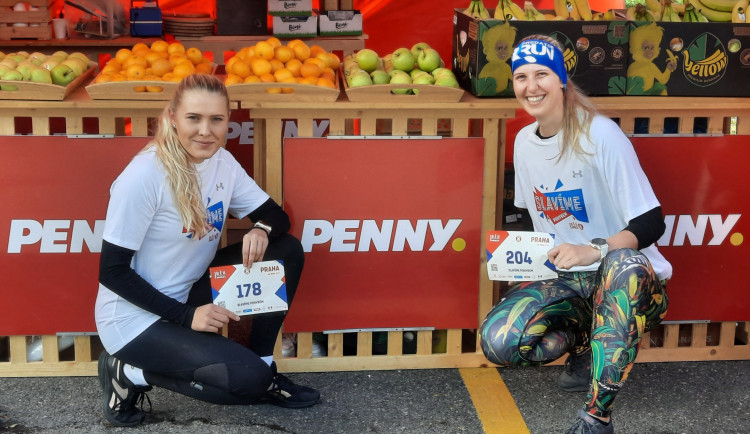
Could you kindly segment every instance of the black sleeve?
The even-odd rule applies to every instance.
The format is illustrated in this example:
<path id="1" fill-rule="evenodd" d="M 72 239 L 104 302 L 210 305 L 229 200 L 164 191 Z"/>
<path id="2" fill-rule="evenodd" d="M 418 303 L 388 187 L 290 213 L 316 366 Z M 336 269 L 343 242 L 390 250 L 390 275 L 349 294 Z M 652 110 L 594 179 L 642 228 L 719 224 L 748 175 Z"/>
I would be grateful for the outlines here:
<path id="1" fill-rule="evenodd" d="M 273 228 L 268 238 L 276 238 L 281 235 L 288 232 L 290 228 L 290 220 L 288 214 L 272 199 L 270 198 L 248 215 L 249 219 L 254 222 L 262 221 Z"/>
<path id="2" fill-rule="evenodd" d="M 655 243 L 663 234 L 666 228 L 661 207 L 657 207 L 648 211 L 641 215 L 630 220 L 628 226 L 624 229 L 633 233 L 636 237 L 638 241 L 638 249 L 642 249 Z"/>
<path id="3" fill-rule="evenodd" d="M 195 308 L 180 302 L 160 292 L 141 277 L 130 266 L 135 251 L 103 241 L 100 259 L 99 282 L 115 293 L 131 303 L 164 319 L 189 328 L 191 327 Z"/>

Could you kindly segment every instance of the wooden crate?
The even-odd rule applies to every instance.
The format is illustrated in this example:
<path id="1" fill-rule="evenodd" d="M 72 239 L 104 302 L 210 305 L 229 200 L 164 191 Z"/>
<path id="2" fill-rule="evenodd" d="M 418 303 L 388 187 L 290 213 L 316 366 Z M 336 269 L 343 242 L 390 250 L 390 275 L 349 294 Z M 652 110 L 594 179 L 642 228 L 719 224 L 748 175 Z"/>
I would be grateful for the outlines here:
<path id="1" fill-rule="evenodd" d="M 177 82 L 149 80 L 139 80 L 112 82 L 96 83 L 97 78 L 94 78 L 91 84 L 87 85 L 85 89 L 90 97 L 95 100 L 125 100 L 148 101 L 170 101 L 178 85 Z M 215 74 L 217 65 L 213 63 L 213 69 L 212 74 Z"/>
<path id="2" fill-rule="evenodd" d="M 80 87 L 88 83 L 95 74 L 97 67 L 95 62 L 91 62 L 89 69 L 79 76 L 66 86 L 62 86 L 53 84 L 37 83 L 26 81 L 16 81 L 0 80 L 0 85 L 12 85 L 17 87 L 17 90 L 0 90 L 0 100 L 28 100 L 51 101 L 59 101 L 63 100 Z"/>
<path id="3" fill-rule="evenodd" d="M 18 0 L 0 0 L 0 40 L 21 39 L 29 39 L 48 40 L 52 38 L 51 19 L 50 12 L 48 8 L 48 0 L 25 0 L 29 5 L 38 9 L 27 11 L 15 11 L 11 10 Z"/>

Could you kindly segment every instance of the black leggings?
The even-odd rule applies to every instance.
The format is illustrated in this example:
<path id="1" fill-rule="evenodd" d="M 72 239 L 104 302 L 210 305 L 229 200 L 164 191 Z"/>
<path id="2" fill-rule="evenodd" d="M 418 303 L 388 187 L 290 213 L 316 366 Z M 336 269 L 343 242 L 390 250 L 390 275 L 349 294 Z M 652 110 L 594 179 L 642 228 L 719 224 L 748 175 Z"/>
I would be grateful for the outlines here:
<path id="1" fill-rule="evenodd" d="M 241 344 L 215 333 L 200 332 L 166 321 L 158 321 L 113 355 L 126 363 L 143 370 L 146 381 L 151 385 L 162 387 L 200 400 L 218 404 L 249 404 L 256 400 L 267 390 L 272 378 L 270 367 L 260 357 L 271 355 L 286 312 L 253 315 L 249 342 Z M 270 241 L 263 260 L 282 260 L 285 268 L 287 298 L 290 308 L 297 287 L 304 263 L 303 249 L 299 241 L 291 235 L 286 234 Z M 212 302 L 209 276 L 207 271 L 193 286 L 187 303 L 195 307 Z M 242 243 L 237 243 L 218 250 L 211 266 L 242 264 Z"/>

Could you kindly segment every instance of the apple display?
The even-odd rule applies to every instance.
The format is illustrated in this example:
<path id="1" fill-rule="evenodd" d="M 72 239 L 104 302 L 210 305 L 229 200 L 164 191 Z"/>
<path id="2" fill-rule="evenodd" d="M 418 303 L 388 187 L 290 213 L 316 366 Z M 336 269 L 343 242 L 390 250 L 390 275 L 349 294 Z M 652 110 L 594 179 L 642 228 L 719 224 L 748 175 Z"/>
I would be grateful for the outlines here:
<path id="1" fill-rule="evenodd" d="M 68 53 L 60 50 L 53 53 L 52 56 L 59 57 L 61 57 L 63 61 L 64 60 L 68 57 Z"/>
<path id="2" fill-rule="evenodd" d="M 440 55 L 438 51 L 432 48 L 426 48 L 420 52 L 417 62 L 419 68 L 427 72 L 431 72 L 436 69 L 440 67 L 441 63 L 441 59 Z"/>
<path id="3" fill-rule="evenodd" d="M 15 69 L 18 64 L 18 62 L 11 57 L 7 57 L 0 61 L 0 65 L 1 64 L 8 66 L 11 69 Z"/>
<path id="4" fill-rule="evenodd" d="M 24 61 L 20 62 L 16 68 L 16 71 L 20 72 L 24 80 L 28 80 L 33 69 L 37 68 L 39 67 L 30 61 Z"/>
<path id="5" fill-rule="evenodd" d="M 50 72 L 53 84 L 65 86 L 71 82 L 76 78 L 76 74 L 74 70 L 66 64 L 62 63 L 53 68 Z"/>
<path id="6" fill-rule="evenodd" d="M 368 73 L 373 71 L 377 68 L 379 60 L 379 56 L 374 50 L 368 49 L 363 49 L 356 52 L 355 59 L 360 68 Z"/>
<path id="7" fill-rule="evenodd" d="M 420 75 L 427 74 L 429 75 L 429 73 L 419 68 L 413 68 L 409 73 L 412 78 L 413 79 Z"/>
<path id="8" fill-rule="evenodd" d="M 42 63 L 47 57 L 48 56 L 40 52 L 34 52 L 29 55 L 30 60 L 31 59 L 39 59 Z"/>
<path id="9" fill-rule="evenodd" d="M 440 67 L 432 71 L 432 75 L 436 78 L 444 76 L 455 77 L 454 73 L 449 69 Z"/>
<path id="10" fill-rule="evenodd" d="M 402 71 L 409 72 L 414 68 L 415 64 L 415 60 L 413 55 L 408 48 L 403 47 L 399 48 L 392 53 L 391 62 L 394 68 Z"/>

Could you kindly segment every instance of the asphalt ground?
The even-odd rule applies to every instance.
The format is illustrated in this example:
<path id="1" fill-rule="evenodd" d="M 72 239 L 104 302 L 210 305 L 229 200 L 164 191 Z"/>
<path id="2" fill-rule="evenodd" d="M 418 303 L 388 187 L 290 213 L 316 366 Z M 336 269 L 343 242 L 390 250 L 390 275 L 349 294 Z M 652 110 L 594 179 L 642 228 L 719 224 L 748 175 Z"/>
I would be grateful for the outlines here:
<path id="1" fill-rule="evenodd" d="M 105 421 L 101 409 L 101 392 L 96 377 L 0 378 L 0 431 L 11 433 L 255 433 L 514 433 L 518 432 L 545 433 L 564 432 L 571 424 L 585 397 L 585 393 L 566 393 L 556 389 L 555 380 L 563 369 L 560 365 L 534 368 L 485 368 L 302 373 L 287 374 L 294 381 L 318 388 L 322 395 L 320 403 L 308 409 L 290 410 L 269 405 L 226 406 L 203 403 L 163 389 L 154 389 L 149 394 L 153 407 L 144 424 L 135 428 L 114 428 Z M 627 383 L 618 396 L 613 414 L 616 433 L 750 433 L 750 361 L 636 363 Z"/>

